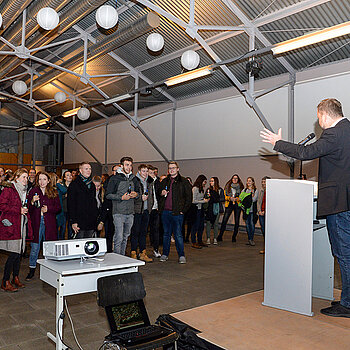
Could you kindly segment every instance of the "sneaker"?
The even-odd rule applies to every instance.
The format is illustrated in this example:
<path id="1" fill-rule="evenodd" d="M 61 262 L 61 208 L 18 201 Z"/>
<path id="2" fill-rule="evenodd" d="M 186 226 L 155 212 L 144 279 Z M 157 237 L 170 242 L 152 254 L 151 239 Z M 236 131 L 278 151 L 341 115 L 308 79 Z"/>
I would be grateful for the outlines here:
<path id="1" fill-rule="evenodd" d="M 202 242 L 198 242 L 199 246 L 204 247 L 208 247 L 208 245 L 206 243 Z"/>
<path id="2" fill-rule="evenodd" d="M 208 238 L 206 244 L 209 245 L 211 244 L 210 239 L 211 238 Z"/>
<path id="3" fill-rule="evenodd" d="M 214 237 L 214 241 L 213 244 L 216 245 L 218 244 L 217 238 L 216 240 Z"/>
<path id="4" fill-rule="evenodd" d="M 186 260 L 185 256 L 181 256 L 180 258 L 179 256 L 179 263 L 182 264 L 186 264 Z"/>
<path id="5" fill-rule="evenodd" d="M 161 262 L 166 262 L 168 259 L 169 258 L 165 255 L 161 255 L 160 259 L 158 260 Z"/>
<path id="6" fill-rule="evenodd" d="M 247 241 L 246 245 L 255 246 L 255 242 L 252 240 L 248 240 L 248 243 Z"/>
<path id="7" fill-rule="evenodd" d="M 261 250 L 260 249 L 259 254 L 265 254 L 265 250 Z"/>
<path id="8" fill-rule="evenodd" d="M 160 258 L 161 256 L 161 254 L 157 251 L 159 250 L 155 250 L 154 249 L 153 254 L 156 258 Z"/>
<path id="9" fill-rule="evenodd" d="M 171 239 L 171 243 L 175 243 L 175 240 L 172 236 Z"/>

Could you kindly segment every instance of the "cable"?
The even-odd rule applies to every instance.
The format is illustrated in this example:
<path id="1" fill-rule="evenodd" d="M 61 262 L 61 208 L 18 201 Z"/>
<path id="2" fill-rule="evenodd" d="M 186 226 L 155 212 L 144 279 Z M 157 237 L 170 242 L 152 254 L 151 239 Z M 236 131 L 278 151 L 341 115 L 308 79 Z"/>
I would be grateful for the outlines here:
<path id="1" fill-rule="evenodd" d="M 66 311 L 67 309 L 67 314 L 70 322 L 71 324 L 72 332 L 77 345 L 78 345 L 78 346 L 80 350 L 84 350 L 81 346 L 76 336 L 75 330 L 74 328 L 73 321 L 69 312 L 69 311 L 66 299 L 64 300 Z"/>
<path id="2" fill-rule="evenodd" d="M 68 349 L 73 350 L 71 347 L 64 342 L 60 333 L 59 323 L 60 319 L 64 319 L 65 315 L 63 311 L 62 312 L 58 318 L 57 321 L 57 332 L 60 340 L 64 346 Z"/>

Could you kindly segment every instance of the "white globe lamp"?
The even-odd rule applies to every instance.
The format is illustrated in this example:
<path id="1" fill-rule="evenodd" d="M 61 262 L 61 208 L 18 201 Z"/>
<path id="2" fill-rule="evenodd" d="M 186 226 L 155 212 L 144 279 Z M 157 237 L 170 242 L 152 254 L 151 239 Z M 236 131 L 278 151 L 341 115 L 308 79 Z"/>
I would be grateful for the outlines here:
<path id="1" fill-rule="evenodd" d="M 117 24 L 118 20 L 118 15 L 117 10 L 113 7 L 109 5 L 104 5 L 100 7 L 99 7 L 96 13 L 96 21 L 100 27 L 104 28 L 105 29 L 110 29 L 114 27 Z"/>
<path id="2" fill-rule="evenodd" d="M 40 10 L 37 15 L 37 21 L 40 27 L 46 30 L 52 30 L 58 26 L 59 22 L 59 17 L 57 13 L 54 9 L 47 7 L 45 7 Z"/>
<path id="3" fill-rule="evenodd" d="M 160 51 L 163 48 L 164 44 L 164 38 L 158 33 L 151 33 L 147 38 L 146 42 L 148 49 L 154 52 Z"/>
<path id="4" fill-rule="evenodd" d="M 58 91 L 60 92 L 57 92 L 54 96 L 55 101 L 58 103 L 62 103 L 66 101 L 66 97 L 65 93 L 61 92 L 63 91 Z"/>
<path id="5" fill-rule="evenodd" d="M 23 95 L 27 90 L 27 86 L 25 82 L 20 80 L 16 80 L 12 85 L 12 89 L 15 94 L 19 95 Z"/>
<path id="6" fill-rule="evenodd" d="M 83 107 L 78 110 L 77 115 L 78 119 L 82 121 L 86 121 L 90 116 L 90 112 L 87 108 Z"/>
<path id="7" fill-rule="evenodd" d="M 184 52 L 181 57 L 181 63 L 184 68 L 188 70 L 192 70 L 198 67 L 198 66 L 200 62 L 200 58 L 197 52 L 196 52 L 192 50 L 188 50 Z"/>

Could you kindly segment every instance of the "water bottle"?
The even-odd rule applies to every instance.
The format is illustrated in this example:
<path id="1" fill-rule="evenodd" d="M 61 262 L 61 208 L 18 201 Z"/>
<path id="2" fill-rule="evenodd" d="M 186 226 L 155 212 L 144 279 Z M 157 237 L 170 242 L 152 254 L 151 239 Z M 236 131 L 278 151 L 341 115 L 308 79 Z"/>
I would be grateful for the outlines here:
<path id="1" fill-rule="evenodd" d="M 132 192 L 132 188 L 130 183 L 127 193 L 130 194 Z"/>
<path id="2" fill-rule="evenodd" d="M 147 187 L 144 192 L 144 195 L 148 196 L 148 192 L 149 192 Z"/>
<path id="3" fill-rule="evenodd" d="M 165 185 L 165 190 L 168 191 L 168 187 L 166 186 Z M 167 193 L 166 192 L 165 197 L 167 197 Z"/>
<path id="4" fill-rule="evenodd" d="M 22 206 L 23 208 L 27 208 L 28 206 L 28 202 L 27 198 L 26 198 L 23 203 Z"/>
<path id="5" fill-rule="evenodd" d="M 39 199 L 35 201 L 34 200 L 34 205 L 36 208 L 40 208 L 40 200 Z M 35 196 L 37 196 L 37 193 L 35 193 Z"/>

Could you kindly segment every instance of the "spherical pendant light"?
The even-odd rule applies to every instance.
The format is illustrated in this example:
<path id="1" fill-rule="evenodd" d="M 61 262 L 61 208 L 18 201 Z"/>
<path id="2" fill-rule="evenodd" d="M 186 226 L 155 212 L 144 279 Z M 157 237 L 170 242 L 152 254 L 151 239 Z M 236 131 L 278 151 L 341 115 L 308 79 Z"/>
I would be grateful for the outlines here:
<path id="1" fill-rule="evenodd" d="M 86 121 L 90 116 L 90 112 L 87 108 L 83 107 L 78 110 L 77 115 L 78 119 L 82 121 Z"/>
<path id="2" fill-rule="evenodd" d="M 12 85 L 12 89 L 15 94 L 19 95 L 23 95 L 27 90 L 27 86 L 25 82 L 20 80 L 16 80 Z"/>
<path id="3" fill-rule="evenodd" d="M 96 13 L 96 21 L 98 25 L 105 29 L 109 29 L 114 27 L 117 24 L 118 20 L 118 14 L 115 8 L 109 5 L 104 5 L 100 7 L 99 7 Z"/>
<path id="4" fill-rule="evenodd" d="M 54 96 L 55 101 L 58 103 L 62 103 L 66 101 L 66 97 L 65 93 L 61 92 L 63 91 L 58 91 L 60 92 L 57 92 Z"/>
<path id="5" fill-rule="evenodd" d="M 191 70 L 197 68 L 199 64 L 200 60 L 198 53 L 192 50 L 188 50 L 183 53 L 181 57 L 181 63 L 184 68 L 188 70 Z"/>
<path id="6" fill-rule="evenodd" d="M 0 28 L 2 25 L 2 16 L 0 12 Z"/>
<path id="7" fill-rule="evenodd" d="M 46 30 L 52 30 L 58 26 L 59 22 L 59 17 L 57 13 L 54 9 L 47 7 L 45 7 L 40 10 L 37 15 L 37 21 L 39 25 L 39 26 Z"/>
<path id="8" fill-rule="evenodd" d="M 163 48 L 164 44 L 164 38 L 158 33 L 151 33 L 147 38 L 146 42 L 148 49 L 154 52 L 160 51 Z"/>

